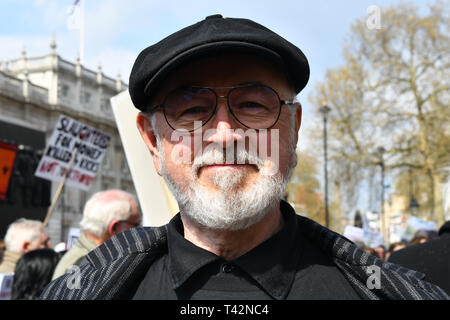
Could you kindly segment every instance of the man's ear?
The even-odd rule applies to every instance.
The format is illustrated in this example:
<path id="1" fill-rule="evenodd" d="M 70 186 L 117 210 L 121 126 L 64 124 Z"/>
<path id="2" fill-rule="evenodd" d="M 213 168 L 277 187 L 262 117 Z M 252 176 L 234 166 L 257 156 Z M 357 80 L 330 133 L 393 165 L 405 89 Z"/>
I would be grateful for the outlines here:
<path id="1" fill-rule="evenodd" d="M 108 233 L 109 237 L 111 237 L 115 235 L 116 234 L 117 234 L 116 228 L 118 223 L 118 220 L 114 219 L 108 226 Z"/>
<path id="2" fill-rule="evenodd" d="M 299 103 L 297 103 L 298 106 L 296 112 L 296 132 L 298 133 L 299 129 L 300 131 L 302 116 L 302 105 Z"/>
<path id="3" fill-rule="evenodd" d="M 136 122 L 139 131 L 143 139 L 153 158 L 154 165 L 156 170 L 159 175 L 161 175 L 161 160 L 159 151 L 157 145 L 157 138 L 154 131 L 150 120 L 146 114 L 140 112 L 137 116 Z"/>
<path id="4" fill-rule="evenodd" d="M 22 252 L 25 253 L 29 251 L 30 251 L 30 247 L 31 243 L 27 241 L 25 241 L 24 243 L 23 241 L 22 248 Z"/>
<path id="5" fill-rule="evenodd" d="M 301 126 L 302 114 L 302 107 L 300 103 L 296 103 L 297 109 L 296 107 L 295 120 L 295 143 L 297 146 L 299 131 Z"/>

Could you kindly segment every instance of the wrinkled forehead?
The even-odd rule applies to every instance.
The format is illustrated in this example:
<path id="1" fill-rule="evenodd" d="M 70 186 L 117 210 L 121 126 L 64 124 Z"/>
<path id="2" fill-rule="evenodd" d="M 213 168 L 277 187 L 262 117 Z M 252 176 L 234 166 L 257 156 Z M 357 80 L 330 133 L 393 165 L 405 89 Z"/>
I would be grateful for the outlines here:
<path id="1" fill-rule="evenodd" d="M 238 85 L 244 83 L 256 82 L 265 84 L 275 89 L 283 97 L 288 96 L 293 97 L 295 94 L 286 74 L 280 66 L 273 62 L 262 57 L 243 53 L 228 53 L 224 54 L 205 56 L 197 58 L 186 63 L 173 70 L 160 85 L 150 100 L 149 106 L 152 106 L 162 102 L 166 94 L 172 90 L 179 87 L 189 85 L 212 87 L 229 87 Z"/>

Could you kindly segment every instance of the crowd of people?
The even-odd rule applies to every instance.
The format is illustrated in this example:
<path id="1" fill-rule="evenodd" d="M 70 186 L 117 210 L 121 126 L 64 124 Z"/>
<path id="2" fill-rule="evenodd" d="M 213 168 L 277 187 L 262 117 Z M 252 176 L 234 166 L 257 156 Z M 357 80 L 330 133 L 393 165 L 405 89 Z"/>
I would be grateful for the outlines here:
<path id="1" fill-rule="evenodd" d="M 117 233 L 141 225 L 141 216 L 137 202 L 133 195 L 120 190 L 107 190 L 93 195 L 86 203 L 80 225 L 81 235 L 70 249 L 53 248 L 48 235 L 42 222 L 21 218 L 14 222 L 8 227 L 0 254 L 0 274 L 13 275 L 10 295 L 10 299 L 17 300 L 29 300 L 38 299 L 45 287 L 54 279 L 68 272 L 73 265 L 81 266 L 84 258 L 88 253 Z"/>
<path id="2" fill-rule="evenodd" d="M 387 261 L 392 253 L 410 246 L 427 242 L 429 240 L 435 239 L 438 237 L 438 233 L 436 231 L 426 230 L 417 230 L 414 236 L 410 241 L 402 240 L 392 243 L 387 247 L 381 244 L 373 248 L 373 247 L 367 245 L 361 241 L 354 241 L 358 246 L 365 251 L 379 258 Z"/>
<path id="3" fill-rule="evenodd" d="M 438 238 L 438 232 L 431 230 L 417 230 L 415 234 L 412 239 L 408 241 L 403 239 L 399 241 L 391 243 L 388 247 L 383 245 L 379 245 L 375 247 L 368 246 L 364 242 L 360 241 L 354 241 L 360 248 L 369 253 L 376 256 L 381 259 L 388 261 L 392 253 L 410 246 L 424 243 L 430 240 Z"/>
<path id="4" fill-rule="evenodd" d="M 373 248 L 359 241 L 355 242 L 359 247 L 368 253 L 386 261 L 403 266 L 416 271 L 423 272 L 428 281 L 438 284 L 441 288 L 450 293 L 450 278 L 449 274 L 450 266 L 450 221 L 446 221 L 440 228 L 438 232 L 431 230 L 417 230 L 412 239 L 408 241 L 404 240 L 397 242 L 391 243 L 387 249 L 383 244 Z"/>
<path id="5" fill-rule="evenodd" d="M 0 273 L 14 274 L 10 300 L 34 299 L 38 299 L 46 286 L 53 280 L 69 271 L 73 265 L 81 266 L 86 255 L 111 237 L 120 232 L 141 225 L 141 217 L 137 203 L 133 196 L 120 190 L 109 190 L 94 194 L 88 201 L 85 206 L 81 223 L 81 234 L 70 250 L 64 250 L 53 248 L 43 225 L 40 221 L 19 219 L 10 225 L 0 248 Z M 355 241 L 358 246 L 368 253 L 386 261 L 393 260 L 408 267 L 408 263 L 395 257 L 397 252 L 405 252 L 405 248 L 415 247 L 420 250 L 422 244 L 437 244 L 436 240 L 443 236 L 447 237 L 450 233 L 450 222 L 446 222 L 438 233 L 419 229 L 410 241 L 401 241 L 390 244 L 388 248 L 382 245 L 372 248 L 361 242 Z M 443 288 L 450 292 L 449 280 L 446 273 L 436 280 L 435 271 L 423 270 Z M 442 250 L 443 257 L 449 245 L 438 248 Z M 422 269 L 420 264 L 414 269 Z M 445 268 L 445 261 L 442 266 Z M 394 259 L 391 258 L 394 253 Z"/>

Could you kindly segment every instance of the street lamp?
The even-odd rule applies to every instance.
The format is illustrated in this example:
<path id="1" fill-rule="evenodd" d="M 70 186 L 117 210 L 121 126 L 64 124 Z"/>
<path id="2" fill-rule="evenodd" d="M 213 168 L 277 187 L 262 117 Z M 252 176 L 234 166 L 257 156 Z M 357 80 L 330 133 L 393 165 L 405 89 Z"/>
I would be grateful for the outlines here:
<path id="1" fill-rule="evenodd" d="M 417 217 L 418 215 L 418 211 L 420 206 L 416 199 L 415 199 L 413 191 L 412 173 L 412 169 L 410 168 L 408 169 L 409 177 L 409 192 L 410 200 L 409 207 L 411 216 L 413 216 Z"/>
<path id="2" fill-rule="evenodd" d="M 328 196 L 328 181 L 327 160 L 327 120 L 328 114 L 331 110 L 331 108 L 326 105 L 325 101 L 320 109 L 321 114 L 322 112 L 323 118 L 323 124 L 324 122 L 323 128 L 324 150 L 324 172 L 325 196 L 324 194 L 325 200 L 325 210 L 326 226 L 328 229 L 329 225 L 329 217 Z"/>
<path id="3" fill-rule="evenodd" d="M 418 211 L 420 206 L 419 204 L 414 197 L 415 196 L 412 196 L 410 202 L 409 206 L 410 210 L 411 216 L 417 217 L 418 215 Z"/>
<path id="4" fill-rule="evenodd" d="M 385 147 L 381 146 L 377 148 L 377 149 L 379 157 L 379 164 L 381 168 L 381 206 L 380 215 L 381 229 L 381 233 L 384 237 L 385 235 L 385 223 L 384 218 L 385 220 L 384 213 L 384 193 L 385 185 L 384 181 L 385 171 L 384 159 Z"/>

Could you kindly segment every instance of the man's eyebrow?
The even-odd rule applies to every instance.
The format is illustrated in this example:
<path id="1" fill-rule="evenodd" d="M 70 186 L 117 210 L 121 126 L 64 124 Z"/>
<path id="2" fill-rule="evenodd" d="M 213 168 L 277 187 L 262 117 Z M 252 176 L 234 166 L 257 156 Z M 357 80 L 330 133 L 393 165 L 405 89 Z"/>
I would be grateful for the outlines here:
<path id="1" fill-rule="evenodd" d="M 231 86 L 211 86 L 213 87 L 196 84 L 190 83 L 183 83 L 177 86 L 170 90 L 169 89 L 169 93 L 170 91 L 182 88 L 191 87 L 197 87 L 202 88 L 200 87 L 209 88 L 232 88 L 241 86 L 256 85 L 262 85 L 266 86 L 268 85 L 260 81 L 247 81 L 239 83 L 237 85 Z"/>
<path id="2" fill-rule="evenodd" d="M 245 82 L 239 83 L 238 86 L 253 85 L 266 85 L 263 82 L 259 81 L 247 81 Z"/>

